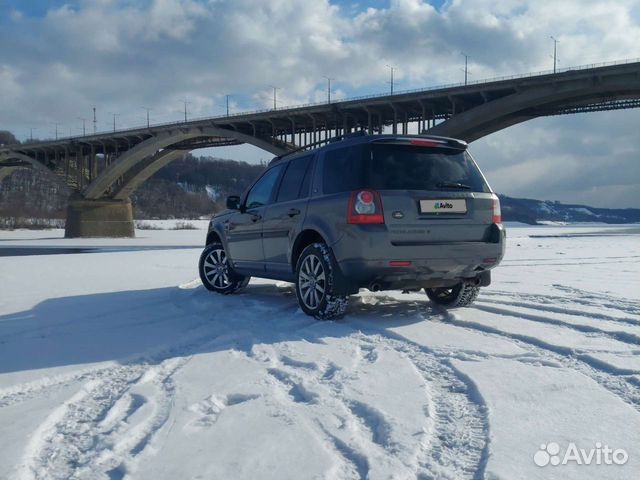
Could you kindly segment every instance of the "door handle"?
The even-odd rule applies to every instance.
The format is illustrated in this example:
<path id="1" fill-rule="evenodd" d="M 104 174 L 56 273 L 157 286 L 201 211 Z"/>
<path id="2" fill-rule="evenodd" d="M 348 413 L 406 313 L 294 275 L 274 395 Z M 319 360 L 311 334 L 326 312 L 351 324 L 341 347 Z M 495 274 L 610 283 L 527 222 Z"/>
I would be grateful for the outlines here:
<path id="1" fill-rule="evenodd" d="M 252 210 L 254 211 L 246 211 L 247 214 L 250 215 L 251 220 L 255 223 L 256 222 L 262 218 L 262 217 L 258 212 L 257 210 Z"/>
<path id="2" fill-rule="evenodd" d="M 289 217 L 293 217 L 301 213 L 299 209 L 293 208 L 291 208 L 287 213 L 287 214 Z"/>

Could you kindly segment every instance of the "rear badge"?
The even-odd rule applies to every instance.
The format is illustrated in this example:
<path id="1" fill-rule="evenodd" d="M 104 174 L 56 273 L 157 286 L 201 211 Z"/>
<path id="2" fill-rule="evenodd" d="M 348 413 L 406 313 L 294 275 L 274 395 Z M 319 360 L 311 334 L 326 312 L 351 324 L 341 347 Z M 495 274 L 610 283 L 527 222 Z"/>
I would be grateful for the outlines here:
<path id="1" fill-rule="evenodd" d="M 392 217 L 396 219 L 402 219 L 404 216 L 403 212 L 399 211 L 395 211 L 392 213 Z"/>

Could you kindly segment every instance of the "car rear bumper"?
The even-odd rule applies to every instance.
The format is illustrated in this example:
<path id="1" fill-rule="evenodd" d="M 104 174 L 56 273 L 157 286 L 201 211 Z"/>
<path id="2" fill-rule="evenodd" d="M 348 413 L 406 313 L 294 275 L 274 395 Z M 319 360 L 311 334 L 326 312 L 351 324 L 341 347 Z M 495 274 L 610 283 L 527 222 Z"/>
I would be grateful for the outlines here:
<path id="1" fill-rule="evenodd" d="M 402 245 L 392 244 L 384 230 L 375 231 L 364 229 L 344 235 L 332 247 L 344 278 L 352 291 L 357 288 L 378 286 L 382 289 L 417 288 L 422 287 L 449 286 L 464 280 L 471 281 L 498 265 L 504 256 L 506 234 L 503 225 L 495 225 L 491 242 L 448 242 Z"/>

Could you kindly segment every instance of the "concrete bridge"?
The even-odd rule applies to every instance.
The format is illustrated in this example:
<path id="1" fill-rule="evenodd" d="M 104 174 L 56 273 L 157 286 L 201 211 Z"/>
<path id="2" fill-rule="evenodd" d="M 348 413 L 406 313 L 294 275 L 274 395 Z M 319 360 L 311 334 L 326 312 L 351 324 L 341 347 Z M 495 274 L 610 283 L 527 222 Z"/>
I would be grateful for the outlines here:
<path id="1" fill-rule="evenodd" d="M 73 190 L 67 213 L 66 236 L 134 236 L 130 194 L 163 166 L 194 149 L 248 143 L 276 155 L 298 148 L 315 148 L 334 136 L 360 130 L 373 134 L 385 132 L 404 133 L 417 131 L 460 138 L 470 142 L 510 126 L 541 116 L 640 107 L 640 60 L 579 67 L 558 72 L 524 75 L 473 83 L 359 98 L 333 102 L 199 119 L 186 122 L 154 125 L 111 132 L 14 145 L 0 146 L 0 180 L 20 168 L 34 168 L 55 176 Z"/>

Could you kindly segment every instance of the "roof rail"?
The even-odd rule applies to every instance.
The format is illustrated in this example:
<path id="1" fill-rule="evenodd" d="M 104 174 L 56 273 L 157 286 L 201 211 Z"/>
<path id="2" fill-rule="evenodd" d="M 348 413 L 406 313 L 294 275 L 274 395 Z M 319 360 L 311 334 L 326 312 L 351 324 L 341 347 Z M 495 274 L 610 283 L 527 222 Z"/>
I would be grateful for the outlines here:
<path id="1" fill-rule="evenodd" d="M 342 140 L 355 137 L 359 137 L 367 135 L 366 131 L 364 130 L 360 130 L 358 131 L 349 133 L 336 136 L 329 139 L 327 143 L 334 143 L 338 141 L 342 141 Z"/>
<path id="2" fill-rule="evenodd" d="M 313 147 L 322 146 L 335 143 L 352 138 L 362 137 L 368 135 L 364 129 L 359 131 L 338 135 L 334 137 L 317 141 L 295 149 L 273 158 L 269 163 L 279 160 L 293 154 L 295 154 Z M 424 137 L 435 140 L 442 144 L 442 147 L 463 150 L 468 149 L 468 143 L 462 140 L 430 134 L 425 130 L 420 133 L 412 136 L 419 137 Z M 400 137 L 404 137 L 407 135 L 399 135 L 397 138 L 392 135 L 386 135 L 373 141 L 378 142 L 392 142 L 396 140 Z"/>
<path id="3" fill-rule="evenodd" d="M 309 149 L 309 147 L 313 147 L 318 146 L 325 144 L 329 144 L 344 140 L 350 138 L 364 136 L 368 133 L 364 130 L 360 130 L 358 131 L 339 135 L 332 137 L 328 139 L 323 139 L 306 145 L 295 149 L 280 155 L 273 158 L 270 163 L 296 153 Z"/>

